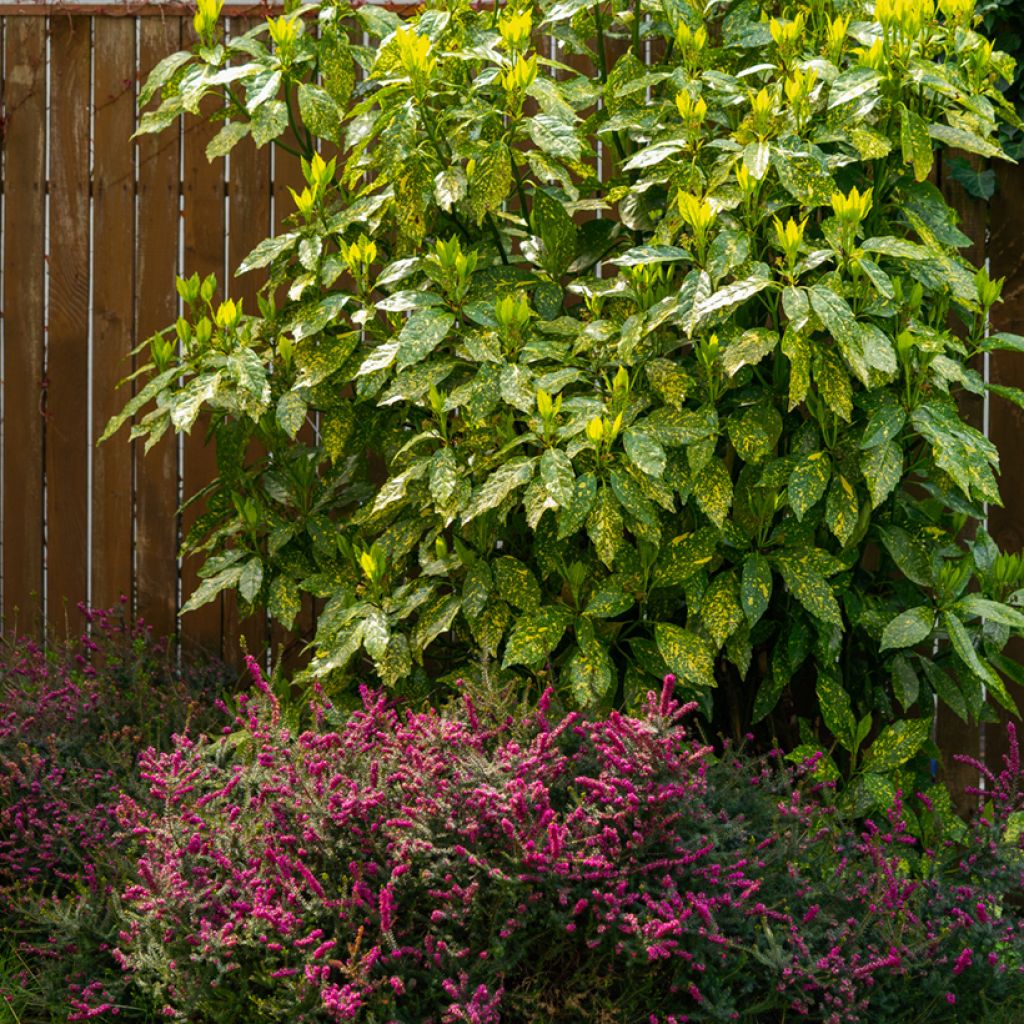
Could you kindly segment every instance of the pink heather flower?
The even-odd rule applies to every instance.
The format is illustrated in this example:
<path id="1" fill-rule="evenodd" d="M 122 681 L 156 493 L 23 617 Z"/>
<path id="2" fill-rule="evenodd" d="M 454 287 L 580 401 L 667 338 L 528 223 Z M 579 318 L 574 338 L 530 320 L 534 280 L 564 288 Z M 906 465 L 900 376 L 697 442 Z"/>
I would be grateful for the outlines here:
<path id="1" fill-rule="evenodd" d="M 971 966 L 973 959 L 973 951 L 970 947 L 966 947 L 958 957 L 954 965 L 953 970 L 954 975 L 959 975 L 966 969 Z"/>

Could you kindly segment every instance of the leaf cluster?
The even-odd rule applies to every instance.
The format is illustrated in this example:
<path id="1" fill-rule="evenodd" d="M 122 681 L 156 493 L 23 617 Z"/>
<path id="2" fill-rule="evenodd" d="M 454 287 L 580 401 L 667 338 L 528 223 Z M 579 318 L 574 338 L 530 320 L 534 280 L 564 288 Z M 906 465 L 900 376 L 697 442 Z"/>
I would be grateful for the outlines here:
<path id="1" fill-rule="evenodd" d="M 974 367 L 980 353 L 1024 348 L 1024 339 L 986 332 L 1001 286 L 960 255 L 969 241 L 929 176 L 941 148 L 1000 158 L 999 124 L 1020 124 L 1003 90 L 1014 63 L 983 36 L 970 0 L 839 0 L 599 3 L 576 0 L 480 9 L 452 0 L 404 20 L 377 7 L 312 3 L 228 41 L 208 19 L 200 46 L 164 60 L 143 90 L 143 132 L 166 127 L 212 92 L 224 100 L 212 157 L 246 137 L 296 152 L 307 179 L 288 230 L 259 244 L 237 270 L 267 272 L 257 312 L 214 301 L 216 281 L 181 281 L 184 317 L 154 341 L 145 381 L 110 430 L 134 416 L 133 437 L 189 430 L 207 414 L 221 469 L 186 548 L 205 557 L 191 609 L 230 587 L 290 627 L 305 593 L 323 601 L 309 672 L 339 689 L 370 670 L 387 686 L 414 690 L 461 677 L 529 693 L 553 682 L 568 705 L 633 705 L 672 671 L 715 725 L 738 735 L 755 723 L 795 747 L 804 733 L 833 736 L 837 771 L 857 773 L 866 741 L 894 718 L 931 719 L 936 697 L 967 721 L 986 715 L 986 696 L 1011 707 L 1002 674 L 1022 675 L 1001 649 L 1024 625 L 1021 561 L 1002 554 L 980 524 L 998 499 L 998 451 L 962 414 L 962 398 L 990 393 L 1021 404 L 1020 392 L 987 383 Z M 923 748 L 927 726 L 896 723 L 866 752 L 879 777 Z"/>

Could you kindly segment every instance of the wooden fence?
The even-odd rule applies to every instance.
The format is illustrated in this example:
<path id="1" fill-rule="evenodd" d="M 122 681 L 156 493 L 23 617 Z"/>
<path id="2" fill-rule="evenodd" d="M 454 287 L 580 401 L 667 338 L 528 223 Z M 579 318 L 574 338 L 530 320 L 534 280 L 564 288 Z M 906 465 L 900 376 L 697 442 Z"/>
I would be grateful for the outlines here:
<path id="1" fill-rule="evenodd" d="M 120 438 L 97 448 L 94 442 L 127 395 L 114 386 L 132 370 L 132 347 L 178 315 L 174 275 L 215 272 L 223 279 L 256 242 L 275 230 L 291 207 L 286 187 L 298 185 L 298 166 L 244 141 L 227 158 L 208 163 L 203 152 L 212 130 L 198 121 L 132 143 L 139 85 L 160 58 L 190 42 L 191 22 L 180 5 L 0 3 L 2 190 L 0 197 L 0 277 L 2 372 L 0 403 L 2 622 L 4 629 L 77 629 L 75 602 L 110 605 L 126 594 L 131 608 L 163 633 L 178 632 L 184 646 L 199 646 L 235 659 L 243 634 L 252 650 L 296 642 L 290 635 L 269 634 L 263 621 L 241 621 L 234 600 L 228 597 L 178 620 L 177 610 L 196 582 L 194 567 L 177 559 L 177 548 L 190 517 L 178 515 L 179 500 L 212 477 L 213 455 L 199 431 L 181 441 L 166 437 L 147 457 Z M 976 241 L 971 256 L 1008 280 L 993 327 L 1024 334 L 1024 173 L 1003 166 L 991 205 L 967 200 L 959 185 L 941 182 Z M 979 403 L 974 415 L 1003 453 L 1003 509 L 992 509 L 990 528 L 1000 545 L 1012 551 L 1024 547 L 1024 464 L 1015 448 L 1024 435 L 1024 412 L 1003 402 Z M 1000 355 L 987 360 L 985 374 L 1001 383 L 1024 385 L 1024 358 Z M 969 745 L 957 721 L 940 725 L 940 743 L 953 749 L 985 743 L 972 733 Z M 250 274 L 231 283 L 231 294 L 253 309 L 258 278 Z M 244 30 L 250 21 L 229 4 L 228 32 Z M 306 609 L 300 631 L 312 625 L 312 609 Z"/>

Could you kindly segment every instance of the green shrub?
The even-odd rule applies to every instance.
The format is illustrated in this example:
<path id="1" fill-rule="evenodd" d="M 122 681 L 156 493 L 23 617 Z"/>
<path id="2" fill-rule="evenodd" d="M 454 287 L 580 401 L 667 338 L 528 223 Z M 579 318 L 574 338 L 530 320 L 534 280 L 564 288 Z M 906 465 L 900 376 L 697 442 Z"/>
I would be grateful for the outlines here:
<path id="1" fill-rule="evenodd" d="M 839 769 L 853 771 L 867 737 L 893 719 L 865 756 L 864 801 L 885 790 L 884 775 L 922 748 L 936 695 L 965 720 L 985 715 L 985 693 L 1011 707 L 1000 672 L 1021 673 L 1000 651 L 1023 626 L 1020 560 L 1002 554 L 980 524 L 997 493 L 998 452 L 960 413 L 958 397 L 989 392 L 1020 402 L 1019 391 L 986 384 L 973 365 L 978 352 L 1024 348 L 1021 338 L 985 332 L 1001 286 L 961 258 L 968 239 L 930 177 L 936 147 L 998 157 L 997 121 L 1019 122 L 998 88 L 1014 63 L 974 30 L 970 0 L 763 2 L 597 4 L 581 0 L 488 10 L 452 0 L 405 20 L 376 7 L 313 3 L 223 43 L 214 2 L 195 17 L 203 43 L 162 62 L 143 91 L 145 132 L 166 127 L 212 92 L 225 99 L 211 157 L 249 136 L 300 154 L 306 179 L 289 230 L 260 244 L 238 270 L 269 269 L 256 316 L 230 301 L 214 305 L 215 280 L 179 282 L 186 315 L 152 342 L 148 379 L 110 428 L 141 412 L 133 437 L 191 430 L 207 411 L 221 471 L 187 547 L 206 557 L 191 608 L 230 588 L 290 626 L 304 593 L 326 600 L 310 669 L 337 693 L 366 670 L 407 693 L 456 676 L 525 694 L 551 681 L 568 704 L 630 707 L 670 669 L 718 727 L 738 735 L 757 722 L 791 747 L 825 727 L 841 746 Z M 815 695 L 821 718 L 796 730 L 793 713 Z M 533 48 L 538 31 L 559 40 L 561 58 Z M 254 439 L 264 455 L 242 465 Z"/>

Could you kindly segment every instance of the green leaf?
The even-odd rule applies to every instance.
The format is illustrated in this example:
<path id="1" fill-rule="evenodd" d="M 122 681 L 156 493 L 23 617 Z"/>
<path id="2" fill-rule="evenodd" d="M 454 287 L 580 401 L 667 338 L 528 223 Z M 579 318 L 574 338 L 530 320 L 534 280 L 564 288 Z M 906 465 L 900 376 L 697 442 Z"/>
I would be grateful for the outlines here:
<path id="1" fill-rule="evenodd" d="M 647 434 L 631 426 L 623 433 L 623 443 L 625 451 L 631 462 L 643 472 L 653 477 L 659 478 L 663 475 L 666 464 L 666 455 L 662 446 L 655 440 Z"/>
<path id="2" fill-rule="evenodd" d="M 550 448 L 543 453 L 540 460 L 540 477 L 549 495 L 563 508 L 570 506 L 574 500 L 576 480 L 571 459 L 562 449 Z"/>
<path id="3" fill-rule="evenodd" d="M 451 212 L 454 206 L 467 196 L 468 188 L 468 180 L 464 170 L 460 167 L 451 167 L 438 172 L 434 180 L 434 193 L 435 199 L 440 207 L 447 212 Z"/>
<path id="4" fill-rule="evenodd" d="M 184 64 L 193 58 L 194 54 L 189 50 L 175 52 L 163 58 L 157 63 L 149 74 L 145 83 L 140 90 L 138 98 L 138 106 L 140 110 L 147 105 L 155 94 L 167 84 Z"/>
<path id="5" fill-rule="evenodd" d="M 930 735 L 931 723 L 929 719 L 901 719 L 885 727 L 865 753 L 863 764 L 865 769 L 880 773 L 892 771 L 912 758 L 920 751 Z"/>
<path id="6" fill-rule="evenodd" d="M 255 602 L 262 588 L 264 569 L 262 561 L 259 557 L 254 557 L 248 561 L 242 569 L 238 582 L 238 590 L 244 600 L 251 605 Z"/>
<path id="7" fill-rule="evenodd" d="M 790 364 L 790 370 L 788 400 L 788 411 L 792 411 L 806 399 L 810 384 L 811 362 L 811 349 L 807 339 L 788 328 L 782 338 L 781 347 Z"/>
<path id="8" fill-rule="evenodd" d="M 969 616 L 977 616 L 1009 627 L 1015 630 L 1024 630 L 1024 614 L 1016 609 L 1003 603 L 985 599 L 976 594 L 969 594 L 956 603 L 957 613 Z"/>
<path id="9" fill-rule="evenodd" d="M 477 617 L 482 613 L 488 602 L 493 586 L 492 575 L 489 564 L 480 558 L 468 569 L 463 586 L 462 597 L 462 611 L 467 620 L 472 624 Z"/>
<path id="10" fill-rule="evenodd" d="M 809 291 L 811 306 L 825 328 L 837 342 L 840 350 L 847 365 L 867 388 L 872 384 L 870 370 L 871 363 L 864 351 L 863 336 L 853 313 L 846 301 L 830 289 L 822 285 L 814 285 Z"/>
<path id="11" fill-rule="evenodd" d="M 264 239 L 249 253 L 235 271 L 235 275 L 239 276 L 252 270 L 267 266 L 280 256 L 291 251 L 295 246 L 299 237 L 296 232 L 286 232 L 279 235 Z"/>
<path id="12" fill-rule="evenodd" d="M 770 145 L 763 139 L 746 144 L 743 151 L 743 162 L 746 169 L 754 179 L 759 181 L 764 178 L 769 166 L 771 154 Z"/>
<path id="13" fill-rule="evenodd" d="M 852 415 L 852 388 L 849 376 L 836 353 L 829 349 L 816 348 L 812 364 L 814 381 L 830 409 L 843 420 L 849 422 Z"/>
<path id="14" fill-rule="evenodd" d="M 126 422 L 147 403 L 154 398 L 181 374 L 181 369 L 175 366 L 151 378 L 125 405 L 121 412 L 112 417 L 106 427 L 98 443 L 102 443 L 108 439 Z"/>
<path id="15" fill-rule="evenodd" d="M 541 600 L 541 591 L 533 572 L 519 560 L 510 556 L 504 556 L 495 560 L 492 566 L 494 582 L 498 594 L 509 604 L 521 610 L 526 610 L 538 606 Z"/>
<path id="16" fill-rule="evenodd" d="M 209 578 L 202 580 L 180 611 L 178 615 L 184 615 L 203 606 L 216 598 L 223 590 L 236 587 L 240 580 L 243 571 L 243 567 L 235 565 Z"/>
<path id="17" fill-rule="evenodd" d="M 467 204 L 473 220 L 477 225 L 481 224 L 485 215 L 499 210 L 509 193 L 512 183 L 512 170 L 508 149 L 501 142 L 495 142 L 477 159 L 474 173 L 469 182 Z"/>
<path id="18" fill-rule="evenodd" d="M 791 473 L 787 487 L 788 500 L 798 520 L 824 496 L 832 471 L 831 460 L 827 453 L 818 451 L 803 457 L 796 465 Z"/>
<path id="19" fill-rule="evenodd" d="M 380 659 L 376 661 L 375 667 L 382 683 L 385 687 L 393 688 L 401 681 L 407 678 L 413 668 L 413 660 L 408 640 L 403 633 L 393 633 Z"/>
<path id="20" fill-rule="evenodd" d="M 570 691 L 578 707 L 588 708 L 608 700 L 615 683 L 614 669 L 606 647 L 597 637 L 592 623 L 584 618 L 576 621 L 577 647 L 567 665 Z"/>
<path id="21" fill-rule="evenodd" d="M 900 136 L 903 159 L 904 163 L 913 165 L 915 177 L 918 182 L 923 182 L 930 174 L 933 162 L 933 147 L 928 124 L 920 115 L 909 109 L 901 102 L 898 106 L 900 117 Z"/>
<path id="22" fill-rule="evenodd" d="M 618 256 L 607 261 L 610 265 L 629 267 L 687 260 L 693 259 L 691 253 L 685 248 L 667 245 L 644 245 L 630 249 Z"/>
<path id="23" fill-rule="evenodd" d="M 693 385 L 693 379 L 675 363 L 667 359 L 658 358 L 646 363 L 645 372 L 652 386 L 667 404 L 680 410 Z"/>
<path id="24" fill-rule="evenodd" d="M 250 124 L 243 122 L 235 122 L 227 121 L 207 145 L 205 153 L 208 161 L 212 161 L 216 158 L 226 156 L 234 147 L 237 143 L 250 134 Z"/>
<path id="25" fill-rule="evenodd" d="M 954 650 L 965 666 L 986 685 L 996 690 L 1005 690 L 1002 682 L 989 664 L 981 659 L 964 624 L 952 611 L 942 611 L 942 621 Z"/>
<path id="26" fill-rule="evenodd" d="M 850 785 L 849 794 L 853 804 L 854 813 L 861 815 L 867 814 L 873 810 L 884 811 L 893 806 L 896 796 L 896 786 L 889 776 L 871 772 L 865 772 L 854 779 Z"/>
<path id="27" fill-rule="evenodd" d="M 705 568 L 712 560 L 718 547 L 719 539 L 715 530 L 705 527 L 694 532 L 677 536 L 662 548 L 654 573 L 654 586 L 671 586 L 682 585 L 695 574 Z"/>
<path id="28" fill-rule="evenodd" d="M 613 618 L 626 611 L 636 603 L 636 598 L 622 589 L 622 583 L 613 575 L 608 579 L 594 592 L 584 610 L 585 615 L 597 618 Z"/>
<path id="29" fill-rule="evenodd" d="M 702 600 L 700 607 L 701 622 L 719 649 L 744 621 L 744 613 L 739 601 L 735 576 L 731 573 L 719 573 L 711 582 Z"/>
<path id="30" fill-rule="evenodd" d="M 573 261 L 576 253 L 576 226 L 562 204 L 550 195 L 546 190 L 537 188 L 534 192 L 532 199 L 531 224 L 534 232 L 544 244 L 544 268 L 556 278 L 561 276 Z"/>
<path id="31" fill-rule="evenodd" d="M 756 695 L 751 715 L 752 724 L 758 724 L 774 710 L 783 691 L 787 681 L 786 677 L 770 670 L 763 678 Z"/>
<path id="32" fill-rule="evenodd" d="M 783 187 L 802 205 L 807 207 L 828 206 L 836 187 L 823 156 L 811 151 L 799 152 L 778 147 L 773 150 L 773 162 Z"/>
<path id="33" fill-rule="evenodd" d="M 299 84 L 297 91 L 300 114 L 305 125 L 315 136 L 326 139 L 336 143 L 340 142 L 341 112 L 333 98 L 326 90 L 306 82 Z"/>
<path id="34" fill-rule="evenodd" d="M 268 144 L 283 134 L 288 127 L 287 106 L 282 100 L 272 100 L 258 106 L 252 115 L 251 132 L 254 143 L 259 147 Z"/>
<path id="35" fill-rule="evenodd" d="M 617 552 L 623 541 L 623 520 L 616 501 L 610 489 L 606 487 L 601 490 L 594 507 L 587 519 L 587 531 L 600 559 L 608 568 L 612 567 Z"/>
<path id="36" fill-rule="evenodd" d="M 773 453 L 783 430 L 782 418 L 774 407 L 767 401 L 761 401 L 745 410 L 737 417 L 731 417 L 728 426 L 729 437 L 737 453 L 746 463 L 757 463 Z"/>
<path id="37" fill-rule="evenodd" d="M 391 634 L 387 616 L 378 607 L 373 607 L 367 613 L 363 621 L 363 645 L 366 651 L 375 662 L 380 662 L 386 655 L 391 638 Z"/>
<path id="38" fill-rule="evenodd" d="M 871 496 L 873 508 L 878 508 L 893 491 L 902 479 L 903 465 L 902 449 L 893 441 L 886 441 L 870 449 L 862 454 L 860 460 L 861 470 Z"/>
<path id="39" fill-rule="evenodd" d="M 927 126 L 929 136 L 951 148 L 973 153 L 983 157 L 1004 157 L 1003 149 L 996 143 L 964 129 L 945 124 L 934 123 Z"/>
<path id="40" fill-rule="evenodd" d="M 450 629 L 461 606 L 461 600 L 456 594 L 439 595 L 422 609 L 410 638 L 412 647 L 418 658 L 436 637 Z"/>
<path id="41" fill-rule="evenodd" d="M 825 522 L 844 548 L 856 533 L 859 521 L 859 506 L 855 489 L 841 473 L 834 475 L 826 500 Z"/>
<path id="42" fill-rule="evenodd" d="M 296 391 L 287 391 L 279 399 L 276 410 L 276 422 L 280 427 L 290 438 L 294 439 L 306 420 L 307 412 L 307 403 Z"/>
<path id="43" fill-rule="evenodd" d="M 713 666 L 713 655 L 706 641 L 700 636 L 690 631 L 668 623 L 656 623 L 655 628 L 655 639 L 659 652 L 671 671 L 679 679 L 698 687 L 711 688 L 717 686 Z"/>
<path id="44" fill-rule="evenodd" d="M 594 506 L 596 502 L 598 490 L 597 481 L 593 474 L 588 473 L 581 476 L 576 479 L 573 496 L 570 504 L 562 509 L 558 516 L 558 539 L 563 540 L 577 532 L 583 525 Z"/>
<path id="45" fill-rule="evenodd" d="M 883 79 L 882 75 L 872 68 L 864 67 L 855 67 L 849 70 L 845 71 L 834 80 L 829 91 L 828 109 L 832 109 L 850 102 L 863 96 L 877 91 L 877 87 Z"/>
<path id="46" fill-rule="evenodd" d="M 583 153 L 583 147 L 574 127 L 571 123 L 549 114 L 539 113 L 526 121 L 528 133 L 536 146 L 548 155 L 560 160 L 579 161 Z"/>
<path id="47" fill-rule="evenodd" d="M 462 514 L 462 523 L 466 524 L 479 515 L 500 505 L 512 492 L 528 483 L 534 475 L 535 459 L 520 456 L 509 460 L 492 473 L 482 485 L 476 489 Z"/>
<path id="48" fill-rule="evenodd" d="M 742 608 L 749 624 L 753 626 L 760 620 L 769 606 L 772 590 L 772 574 L 770 564 L 765 557 L 757 553 L 753 553 L 746 556 L 743 563 L 741 582 L 741 598 Z"/>
<path id="49" fill-rule="evenodd" d="M 894 694 L 904 711 L 915 703 L 919 697 L 920 687 L 920 681 L 909 659 L 904 654 L 899 654 L 894 657 L 891 677 Z"/>
<path id="50" fill-rule="evenodd" d="M 900 527 L 890 526 L 878 527 L 878 533 L 886 550 L 902 573 L 910 580 L 922 587 L 929 588 L 934 584 L 931 568 L 931 561 L 927 548 L 919 539 Z"/>
<path id="51" fill-rule="evenodd" d="M 278 575 L 273 580 L 269 588 L 268 609 L 270 616 L 287 630 L 291 629 L 301 609 L 301 598 L 299 589 L 294 579 L 284 575 Z"/>
<path id="52" fill-rule="evenodd" d="M 905 611 L 897 615 L 888 623 L 883 631 L 880 650 L 913 647 L 930 637 L 935 621 L 934 611 L 930 605 L 922 605 Z"/>
<path id="53" fill-rule="evenodd" d="M 1001 504 L 998 488 L 992 469 L 999 466 L 998 451 L 989 439 L 963 421 L 954 406 L 931 401 L 916 408 L 911 415 L 912 426 L 930 443 L 936 465 L 948 474 L 968 498 L 977 498 L 997 504 Z"/>
<path id="54" fill-rule="evenodd" d="M 721 530 L 732 504 L 733 494 L 732 482 L 728 471 L 721 459 L 713 457 L 694 478 L 692 492 L 700 509 Z"/>
<path id="55" fill-rule="evenodd" d="M 924 657 L 919 660 L 928 681 L 939 698 L 963 721 L 967 723 L 969 716 L 969 710 L 963 693 L 952 678 L 945 671 L 934 664 L 930 657 Z"/>
<path id="56" fill-rule="evenodd" d="M 828 729 L 848 751 L 852 748 L 856 736 L 857 726 L 849 696 L 836 676 L 831 671 L 821 671 L 817 677 L 816 692 L 823 721 Z"/>
<path id="57" fill-rule="evenodd" d="M 398 336 L 396 368 L 400 370 L 419 362 L 432 352 L 445 338 L 455 322 L 455 315 L 443 310 L 431 308 L 414 312 L 406 322 Z"/>
<path id="58" fill-rule="evenodd" d="M 532 413 L 535 407 L 536 388 L 531 374 L 526 368 L 512 364 L 505 364 L 500 371 L 499 384 L 502 400 L 509 405 L 527 414 Z"/>
<path id="59" fill-rule="evenodd" d="M 791 593 L 810 614 L 821 621 L 842 627 L 843 621 L 841 612 L 828 581 L 816 568 L 808 555 L 778 555 L 774 557 L 774 563 Z"/>
<path id="60" fill-rule="evenodd" d="M 355 82 L 355 66 L 346 31 L 335 23 L 323 29 L 322 40 L 319 55 L 319 69 L 324 87 L 341 111 L 345 109 L 350 99 Z"/>
<path id="61" fill-rule="evenodd" d="M 458 465 L 456 458 L 450 447 L 444 447 L 436 451 L 430 459 L 429 487 L 432 498 L 442 508 L 447 507 L 456 490 L 459 478 Z"/>
<path id="62" fill-rule="evenodd" d="M 572 611 L 566 605 L 548 605 L 522 614 L 516 622 L 507 642 L 502 663 L 503 669 L 515 664 L 531 666 L 546 658 L 556 649 L 573 617 Z"/>
<path id="63" fill-rule="evenodd" d="M 470 626 L 474 639 L 482 651 L 491 656 L 495 656 L 511 616 L 511 609 L 503 602 L 495 600 L 488 603 L 484 609 L 471 620 Z"/>
<path id="64" fill-rule="evenodd" d="M 756 365 L 775 349 L 780 339 L 775 331 L 765 328 L 753 328 L 746 331 L 728 345 L 721 357 L 723 368 L 728 376 L 734 376 L 743 366 Z"/>
<path id="65" fill-rule="evenodd" d="M 869 418 L 860 445 L 861 450 L 867 450 L 896 438 L 906 422 L 906 414 L 901 405 L 883 405 L 874 411 Z"/>
<path id="66" fill-rule="evenodd" d="M 694 328 L 713 313 L 732 309 L 769 286 L 772 282 L 769 276 L 752 276 L 742 280 L 734 282 L 695 302 L 692 312 L 687 334 L 691 334 Z"/>

